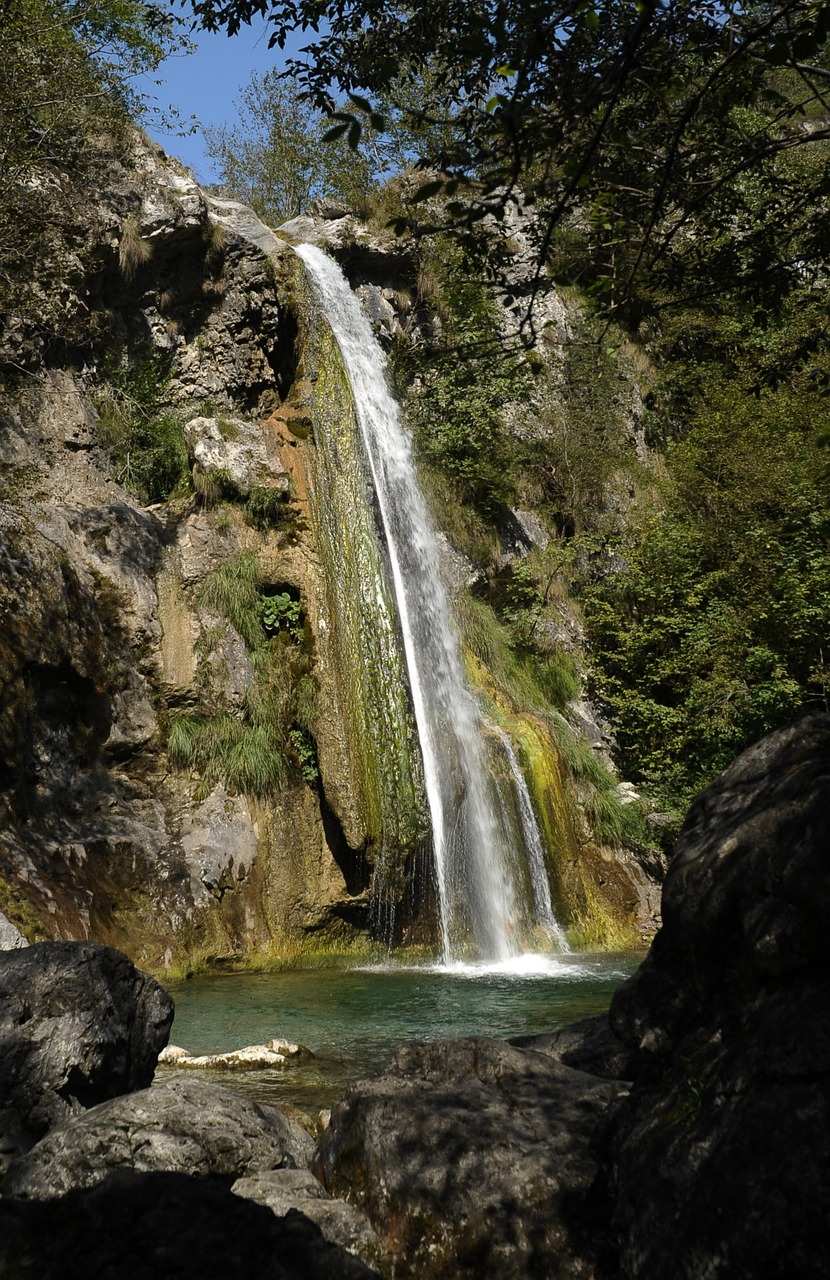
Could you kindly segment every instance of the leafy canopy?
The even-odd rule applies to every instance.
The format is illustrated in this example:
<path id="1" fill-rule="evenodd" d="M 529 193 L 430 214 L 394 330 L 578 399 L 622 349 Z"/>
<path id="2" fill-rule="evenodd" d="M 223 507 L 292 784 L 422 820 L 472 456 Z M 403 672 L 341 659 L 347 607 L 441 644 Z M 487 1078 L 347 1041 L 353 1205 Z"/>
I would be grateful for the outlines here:
<path id="1" fill-rule="evenodd" d="M 330 122 L 320 111 L 299 97 L 294 86 L 273 70 L 261 75 L 255 73 L 240 95 L 237 105 L 239 125 L 205 129 L 207 152 L 216 165 L 224 190 L 249 204 L 266 221 L 276 225 L 303 212 L 314 199 L 327 197 L 361 205 L 370 184 L 370 163 L 364 153 L 327 145 L 323 139 Z"/>
<path id="2" fill-rule="evenodd" d="M 314 104 L 333 115 L 354 146 L 366 125 L 377 126 L 377 108 L 393 102 L 422 134 L 424 164 L 437 173 L 421 190 L 423 200 L 441 190 L 448 198 L 445 213 L 460 234 L 488 213 L 500 220 L 511 201 L 535 201 L 537 288 L 555 231 L 575 208 L 589 221 L 605 251 L 604 276 L 611 305 L 625 302 L 635 279 L 671 260 L 675 272 L 694 219 L 706 218 L 723 227 L 740 214 L 744 178 L 777 155 L 830 138 L 826 44 L 830 28 L 830 4 L 803 0 L 743 4 L 696 0 L 532 0 L 522 3 L 429 0 L 412 7 L 385 0 L 190 0 L 198 22 L 209 30 L 224 28 L 232 34 L 255 17 L 264 17 L 273 28 L 271 42 L 282 48 L 291 31 L 309 32 L 309 44 L 286 66 Z M 429 75 L 430 95 L 405 102 L 405 89 Z M 430 132 L 431 122 L 450 116 L 454 128 L 447 134 Z M 351 110 L 339 110 L 336 98 L 349 94 Z M 788 216 L 786 208 L 772 206 L 770 220 Z"/>
<path id="3" fill-rule="evenodd" d="M 177 17 L 159 0 L 0 0 L 0 285 L 0 309 L 19 304 L 27 288 L 59 251 L 60 231 L 82 221 L 70 203 L 89 199 L 80 190 L 108 145 L 124 131 L 127 114 L 144 115 L 148 104 L 134 88 L 137 75 L 154 69 L 172 52 L 189 46 Z"/>

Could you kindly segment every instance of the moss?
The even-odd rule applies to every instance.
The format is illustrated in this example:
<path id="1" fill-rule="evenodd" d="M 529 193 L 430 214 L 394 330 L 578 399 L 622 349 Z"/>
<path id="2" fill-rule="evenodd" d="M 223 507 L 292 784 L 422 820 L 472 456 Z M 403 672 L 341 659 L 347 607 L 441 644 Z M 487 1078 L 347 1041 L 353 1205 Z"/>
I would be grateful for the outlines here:
<path id="1" fill-rule="evenodd" d="M 0 876 L 0 910 L 13 925 L 32 943 L 46 940 L 48 935 L 44 930 L 37 912 L 32 904 L 19 887 L 4 876 Z"/>
<path id="2" fill-rule="evenodd" d="M 331 653 L 342 706 L 352 768 L 352 784 L 358 795 L 364 829 L 376 853 L 377 883 L 404 885 L 406 858 L 426 836 L 427 821 L 417 736 L 407 699 L 407 681 L 397 634 L 396 611 L 385 582 L 374 515 L 368 500 L 362 451 L 349 382 L 334 337 L 321 316 L 305 336 L 302 361 L 313 390 L 314 436 L 320 447 L 314 454 L 314 482 L 311 493 L 311 513 L 324 568 L 332 622 Z"/>

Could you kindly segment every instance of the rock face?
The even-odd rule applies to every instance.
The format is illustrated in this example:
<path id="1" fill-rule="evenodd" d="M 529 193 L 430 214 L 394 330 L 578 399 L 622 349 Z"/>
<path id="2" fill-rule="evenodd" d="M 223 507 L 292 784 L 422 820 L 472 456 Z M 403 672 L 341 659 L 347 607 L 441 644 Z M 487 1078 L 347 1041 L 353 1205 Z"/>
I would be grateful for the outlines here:
<path id="1" fill-rule="evenodd" d="M 6 1194 L 44 1200 L 75 1188 L 94 1186 L 114 1170 L 128 1168 L 144 1171 L 172 1171 L 218 1179 L 228 1185 L 247 1174 L 284 1167 L 307 1168 L 313 1152 L 313 1143 L 307 1132 L 272 1107 L 261 1106 L 225 1087 L 194 1080 L 176 1079 L 102 1104 L 54 1129 L 11 1168 L 3 1188 Z"/>
<path id="2" fill-rule="evenodd" d="M 322 1185 L 310 1172 L 299 1170 L 279 1170 L 244 1177 L 233 1184 L 232 1191 L 237 1195 L 266 1206 L 278 1215 L 285 1215 L 294 1208 L 318 1225 L 327 1240 L 360 1257 L 369 1264 L 377 1260 L 379 1253 L 378 1239 L 366 1215 L 360 1210 L 347 1202 L 329 1197 Z"/>
<path id="3" fill-rule="evenodd" d="M 136 133 L 130 154 L 113 163 L 77 238 L 77 267 L 66 302 L 78 319 L 79 352 L 62 368 L 61 344 L 26 343 L 33 378 L 0 389 L 0 909 L 9 924 L 0 930 L 0 946 L 46 938 L 93 938 L 123 948 L 154 972 L 200 961 L 354 946 L 367 922 L 365 853 L 370 837 L 354 816 L 348 760 L 349 743 L 326 664 L 312 655 L 330 620 L 305 503 L 311 422 L 291 407 L 297 360 L 293 252 L 242 206 L 209 200 L 178 166 Z M 246 556 L 255 558 L 263 587 L 302 600 L 309 703 L 316 697 L 320 715 L 300 743 L 308 758 L 325 761 L 310 782 L 288 748 L 279 799 L 203 782 L 198 771 L 171 768 L 167 740 L 176 717 L 243 719 L 256 677 L 249 647 L 225 614 L 200 603 L 206 577 Z M 136 402 L 136 380 L 164 391 L 142 423 L 173 424 L 180 448 L 177 466 L 192 466 L 195 494 L 159 504 L 136 481 L 136 424 L 127 411 Z M 20 364 L 22 350 L 8 351 L 0 333 L 0 370 Z M 142 251 L 127 270 L 124 251 L 131 243 Z"/>
<path id="4" fill-rule="evenodd" d="M 155 980 L 137 970 L 126 956 L 110 948 L 90 943 L 54 942 L 0 954 L 0 1123 L 5 1151 L 27 1148 L 60 1121 L 117 1095 L 145 1088 L 151 1081 L 159 1053 L 167 1041 L 174 1013 L 171 999 Z"/>
<path id="5" fill-rule="evenodd" d="M 433 893 L 413 883 L 428 832 L 421 767 L 394 612 L 382 581 L 383 559 L 342 363 L 291 245 L 240 205 L 207 196 L 186 172 L 136 132 L 102 162 L 99 189 L 76 193 L 70 271 L 0 334 L 0 911 L 16 932 L 0 928 L 0 947 L 21 939 L 91 938 L 123 948 L 150 971 L 324 952 L 366 951 L 370 930 L 421 943 L 434 935 Z M 385 338 L 430 325 L 418 296 L 412 247 L 391 236 L 375 236 L 346 210 L 328 204 L 292 231 L 324 242 L 338 257 Z M 561 866 L 584 865 L 590 895 L 578 875 L 561 881 L 563 903 L 580 920 L 593 909 L 603 941 L 652 925 L 649 892 L 654 877 L 614 850 L 595 850 L 551 842 Z M 271 601 L 269 642 L 275 638 L 274 602 L 287 597 L 299 609 L 281 661 L 264 674 L 256 608 Z M 226 589 L 253 563 L 258 602 L 242 617 Z M 524 549 L 545 539 L 531 511 L 514 513 Z M 263 697 L 283 708 L 263 764 Z"/>
<path id="6" fill-rule="evenodd" d="M 125 1170 L 92 1189 L 73 1192 L 57 1202 L 0 1201 L 0 1276 L 12 1280 L 90 1280 L 118 1275 L 119 1280 L 153 1280 L 157 1277 L 175 1277 L 179 1280 L 360 1280 L 378 1280 L 377 1274 L 352 1255 L 325 1240 L 314 1223 L 296 1211 L 281 1219 L 268 1209 L 234 1194 L 216 1182 L 175 1173 L 144 1173 Z"/>
<path id="7" fill-rule="evenodd" d="M 663 894 L 663 925 L 642 968 L 617 993 L 610 1012 L 613 1030 L 639 1058 L 640 1083 L 614 1110 L 606 1148 L 613 1217 L 613 1239 L 625 1280 L 713 1280 L 826 1276 L 830 1271 L 830 976 L 827 948 L 830 916 L 830 716 L 813 715 L 767 737 L 738 758 L 694 803 L 675 850 Z"/>
<path id="8" fill-rule="evenodd" d="M 588 1194 L 597 1168 L 589 1150 L 590 1137 L 618 1086 L 563 1066 L 548 1056 L 482 1038 L 400 1047 L 382 1074 L 352 1087 L 332 1113 L 331 1125 L 320 1141 L 317 1168 L 327 1188 L 335 1195 L 347 1195 L 368 1213 L 387 1255 L 395 1260 L 395 1276 L 468 1278 L 545 1276 L 550 1280 L 591 1276 L 591 1249 L 586 1240 Z"/>

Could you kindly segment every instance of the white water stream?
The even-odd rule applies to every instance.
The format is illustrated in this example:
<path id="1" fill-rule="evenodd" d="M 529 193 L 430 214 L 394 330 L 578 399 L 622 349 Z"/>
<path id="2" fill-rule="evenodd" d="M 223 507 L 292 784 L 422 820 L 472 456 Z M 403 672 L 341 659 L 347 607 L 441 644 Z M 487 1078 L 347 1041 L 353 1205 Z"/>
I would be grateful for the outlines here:
<path id="1" fill-rule="evenodd" d="M 493 724 L 492 729 L 502 743 L 510 768 L 518 803 L 520 818 L 527 856 L 537 922 L 549 932 L 559 951 L 566 952 L 570 950 L 563 931 L 554 914 L 541 837 L 528 788 L 512 743 L 508 734 L 499 726 Z"/>
<path id="2" fill-rule="evenodd" d="M 342 355 L 350 383 L 367 460 L 372 475 L 389 558 L 423 760 L 434 847 L 434 859 L 444 963 L 473 952 L 481 960 L 502 962 L 520 953 L 516 900 L 509 836 L 488 771 L 480 710 L 465 678 L 449 604 L 440 576 L 438 543 L 417 479 L 410 443 L 402 425 L 399 407 L 387 388 L 384 355 L 354 293 L 336 263 L 315 246 L 301 245 L 296 250 L 305 264 Z"/>

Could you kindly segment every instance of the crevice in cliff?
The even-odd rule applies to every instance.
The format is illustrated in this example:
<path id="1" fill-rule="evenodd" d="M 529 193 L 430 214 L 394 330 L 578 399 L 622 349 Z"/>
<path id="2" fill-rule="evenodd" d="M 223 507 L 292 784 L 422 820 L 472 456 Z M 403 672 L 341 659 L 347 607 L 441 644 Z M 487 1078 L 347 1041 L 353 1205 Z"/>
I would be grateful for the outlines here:
<path id="1" fill-rule="evenodd" d="M 299 329 L 296 316 L 291 306 L 280 306 L 276 327 L 276 341 L 267 351 L 267 359 L 275 375 L 280 402 L 284 403 L 296 379 L 298 363 L 297 350 Z"/>
<path id="2" fill-rule="evenodd" d="M 325 837 L 328 848 L 343 876 L 347 891 L 352 896 L 360 895 L 368 889 L 370 878 L 370 870 L 365 855 L 366 851 L 364 847 L 354 849 L 348 844 L 340 821 L 327 799 L 322 786 L 319 793 L 320 799 L 320 812 Z"/>

